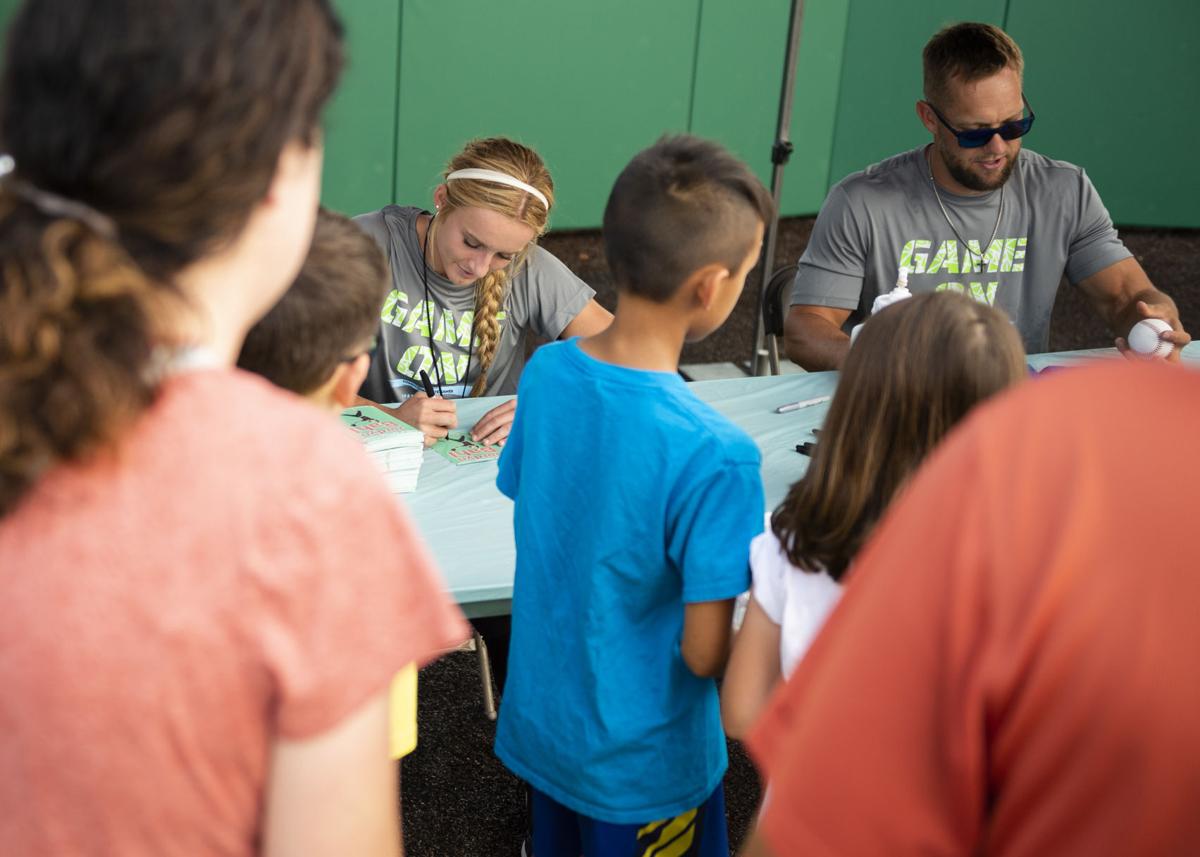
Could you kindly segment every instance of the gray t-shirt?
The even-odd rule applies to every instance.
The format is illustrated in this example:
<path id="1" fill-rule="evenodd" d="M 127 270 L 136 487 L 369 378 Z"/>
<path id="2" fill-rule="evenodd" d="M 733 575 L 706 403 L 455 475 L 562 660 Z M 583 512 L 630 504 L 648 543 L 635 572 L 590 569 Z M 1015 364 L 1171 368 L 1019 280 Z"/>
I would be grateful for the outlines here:
<path id="1" fill-rule="evenodd" d="M 430 268 L 423 280 L 423 258 L 415 227 L 417 216 L 424 213 L 420 208 L 392 206 L 354 218 L 375 239 L 386 255 L 394 285 L 382 308 L 379 338 L 361 396 L 386 404 L 399 402 L 424 389 L 419 374 L 423 369 L 446 398 L 466 397 L 479 373 L 479 340 L 474 331 L 475 289 L 454 284 Z M 514 395 L 525 360 L 524 334 L 528 329 L 547 339 L 556 339 L 592 298 L 595 292 L 549 252 L 535 245 L 510 280 L 499 316 L 500 340 L 489 373 L 484 395 Z"/>
<path id="2" fill-rule="evenodd" d="M 963 247 L 937 204 L 923 146 L 895 156 L 845 178 L 832 188 L 816 220 L 809 244 L 800 260 L 790 303 L 853 310 L 846 324 L 847 331 L 867 316 L 877 295 L 894 287 L 900 266 L 908 266 L 911 291 L 956 290 L 1005 310 L 1017 326 L 1029 354 L 1046 351 L 1051 313 L 1062 274 L 1074 284 L 1131 255 L 1118 237 L 1108 213 L 1082 168 L 1023 149 L 1003 192 L 1003 211 L 994 238 L 989 245 L 999 208 L 1000 190 L 977 196 L 963 196 L 938 188 L 948 216 L 967 247 Z"/>

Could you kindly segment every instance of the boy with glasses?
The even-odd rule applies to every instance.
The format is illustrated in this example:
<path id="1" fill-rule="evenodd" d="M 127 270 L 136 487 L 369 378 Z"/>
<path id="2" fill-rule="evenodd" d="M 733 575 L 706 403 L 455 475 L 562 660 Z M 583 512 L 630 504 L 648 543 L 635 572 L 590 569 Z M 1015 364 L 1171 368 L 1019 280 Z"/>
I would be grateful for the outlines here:
<path id="1" fill-rule="evenodd" d="M 349 218 L 325 209 L 320 210 L 310 251 L 296 280 L 272 310 L 248 332 L 238 359 L 238 367 L 259 375 L 278 386 L 302 396 L 320 407 L 337 411 L 352 405 L 368 369 L 379 316 L 389 285 L 386 261 L 371 237 Z"/>
<path id="2" fill-rule="evenodd" d="M 279 302 L 248 332 L 238 359 L 239 368 L 258 374 L 277 386 L 290 391 L 335 414 L 355 403 L 358 390 L 368 371 L 380 311 L 390 286 L 386 261 L 372 237 L 346 216 L 322 208 L 319 212 L 312 243 L 300 273 Z M 408 665 L 394 677 L 390 691 L 390 752 L 396 760 L 414 750 L 417 741 L 416 712 L 417 675 L 415 665 Z"/>
<path id="3" fill-rule="evenodd" d="M 876 296 L 890 289 L 903 266 L 912 291 L 954 290 L 1005 310 L 1018 327 L 1028 353 L 1047 351 L 1050 315 L 1062 275 L 1081 288 L 1126 351 L 1124 334 L 1143 317 L 1162 317 L 1173 329 L 1160 335 L 1174 346 L 1173 361 L 1188 341 L 1171 298 L 1157 290 L 1120 240 L 1107 211 L 1082 168 L 1022 149 L 1022 138 L 1034 125 L 1034 113 L 1022 91 L 1023 59 L 1018 45 L 998 27 L 979 23 L 959 23 L 937 32 L 924 48 L 924 99 L 915 104 L 918 116 L 933 138 L 931 143 L 889 158 L 841 181 L 829 192 L 800 261 L 786 324 L 787 356 L 810 371 L 838 368 L 849 347 L 848 329 L 866 317 Z"/>

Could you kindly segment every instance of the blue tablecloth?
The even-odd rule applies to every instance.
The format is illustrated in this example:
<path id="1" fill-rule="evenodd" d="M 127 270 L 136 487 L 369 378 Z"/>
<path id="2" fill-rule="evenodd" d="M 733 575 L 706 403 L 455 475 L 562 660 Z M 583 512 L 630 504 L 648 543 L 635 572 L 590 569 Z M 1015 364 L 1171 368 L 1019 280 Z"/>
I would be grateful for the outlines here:
<path id="1" fill-rule="evenodd" d="M 493 462 L 456 466 L 427 449 L 416 492 L 403 496 L 420 532 L 434 553 L 452 595 L 470 617 L 508 613 L 511 599 L 515 552 L 512 530 L 512 503 L 495 488 L 497 465 Z M 826 403 L 783 414 L 773 412 L 781 404 L 834 393 L 838 374 L 824 372 L 697 382 L 690 385 L 696 394 L 753 436 L 763 454 L 764 501 L 769 511 L 783 499 L 789 486 L 803 474 L 809 459 L 795 451 L 796 444 L 815 439 L 811 430 L 820 426 L 829 407 Z M 1033 369 L 1076 365 L 1093 360 L 1122 359 L 1114 349 L 1031 355 L 1028 362 Z M 469 429 L 484 413 L 504 401 L 504 397 L 460 400 L 458 406 L 460 428 Z M 1192 344 L 1183 352 L 1186 361 L 1200 366 L 1200 344 Z"/>

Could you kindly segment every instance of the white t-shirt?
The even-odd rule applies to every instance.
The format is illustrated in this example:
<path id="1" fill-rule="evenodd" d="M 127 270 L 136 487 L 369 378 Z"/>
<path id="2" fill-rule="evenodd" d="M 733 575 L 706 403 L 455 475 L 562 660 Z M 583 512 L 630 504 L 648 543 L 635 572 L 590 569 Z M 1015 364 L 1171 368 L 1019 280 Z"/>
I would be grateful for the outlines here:
<path id="1" fill-rule="evenodd" d="M 843 588 L 823 570 L 812 572 L 799 569 L 791 563 L 775 535 L 769 529 L 751 541 L 750 560 L 752 576 L 752 595 L 771 621 L 781 627 L 780 653 L 782 676 L 786 679 L 801 659 L 841 596 Z"/>

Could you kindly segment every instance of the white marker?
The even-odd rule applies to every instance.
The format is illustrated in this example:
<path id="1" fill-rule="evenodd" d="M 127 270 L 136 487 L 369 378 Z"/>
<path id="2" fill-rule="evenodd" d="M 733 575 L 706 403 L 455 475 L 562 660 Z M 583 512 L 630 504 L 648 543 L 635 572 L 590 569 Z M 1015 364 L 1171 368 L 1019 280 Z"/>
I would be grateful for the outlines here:
<path id="1" fill-rule="evenodd" d="M 831 400 L 831 396 L 826 395 L 781 405 L 775 409 L 775 413 L 781 414 L 824 403 Z"/>

